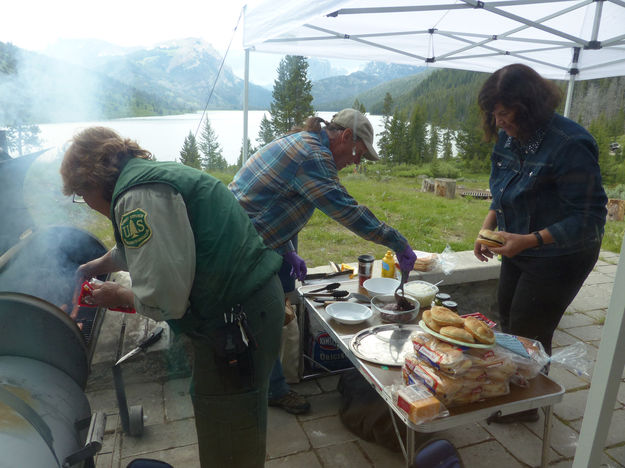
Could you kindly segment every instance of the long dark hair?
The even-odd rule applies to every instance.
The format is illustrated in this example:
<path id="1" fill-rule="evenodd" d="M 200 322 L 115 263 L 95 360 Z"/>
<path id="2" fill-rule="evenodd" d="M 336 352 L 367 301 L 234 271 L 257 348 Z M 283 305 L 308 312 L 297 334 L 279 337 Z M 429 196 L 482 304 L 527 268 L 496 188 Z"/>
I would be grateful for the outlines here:
<path id="1" fill-rule="evenodd" d="M 548 122 L 562 98 L 560 89 L 552 82 L 542 77 L 530 67 L 522 64 L 512 64 L 499 69 L 488 78 L 481 89 L 478 98 L 478 103 L 482 113 L 483 128 L 487 139 L 492 140 L 497 134 L 497 129 L 493 111 L 494 107 L 498 104 L 515 111 L 515 123 L 518 128 L 518 136 L 521 141 L 526 141 L 539 128 L 543 126 Z"/>

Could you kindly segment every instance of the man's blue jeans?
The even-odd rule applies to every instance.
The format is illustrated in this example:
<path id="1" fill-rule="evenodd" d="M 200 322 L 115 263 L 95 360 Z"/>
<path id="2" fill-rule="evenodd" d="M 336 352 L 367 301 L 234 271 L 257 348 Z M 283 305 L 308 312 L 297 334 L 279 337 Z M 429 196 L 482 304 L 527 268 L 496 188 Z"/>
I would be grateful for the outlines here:
<path id="1" fill-rule="evenodd" d="M 280 358 L 278 358 L 274 364 L 270 377 L 268 399 L 277 399 L 282 397 L 290 391 L 290 386 L 286 383 Z M 295 279 L 290 275 L 291 269 L 291 265 L 283 260 L 282 266 L 278 273 L 278 276 L 281 282 L 285 294 L 294 290 L 295 288 Z M 297 236 L 291 240 L 296 250 L 297 250 Z"/>

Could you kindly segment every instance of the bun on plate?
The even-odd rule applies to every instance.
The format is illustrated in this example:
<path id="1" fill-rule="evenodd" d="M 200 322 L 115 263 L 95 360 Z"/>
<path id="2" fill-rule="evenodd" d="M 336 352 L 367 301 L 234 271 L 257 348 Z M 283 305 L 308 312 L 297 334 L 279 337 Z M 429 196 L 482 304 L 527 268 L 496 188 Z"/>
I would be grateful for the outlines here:
<path id="1" fill-rule="evenodd" d="M 480 230 L 477 238 L 477 242 L 490 247 L 502 247 L 505 243 L 505 239 L 498 233 L 494 231 L 486 229 Z"/>
<path id="2" fill-rule="evenodd" d="M 464 328 L 476 339 L 478 343 L 489 344 L 495 344 L 495 337 L 493 331 L 482 321 L 470 316 L 465 318 L 464 324 Z"/>

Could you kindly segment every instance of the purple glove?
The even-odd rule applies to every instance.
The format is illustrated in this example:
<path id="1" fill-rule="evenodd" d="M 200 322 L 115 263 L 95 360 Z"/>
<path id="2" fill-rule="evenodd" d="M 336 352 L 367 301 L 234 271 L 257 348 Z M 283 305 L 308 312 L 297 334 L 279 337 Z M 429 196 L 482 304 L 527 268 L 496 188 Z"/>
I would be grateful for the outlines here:
<path id="1" fill-rule="evenodd" d="M 412 248 L 408 245 L 401 253 L 397 253 L 397 257 L 398 261 L 401 271 L 412 271 L 417 257 Z"/>
<path id="2" fill-rule="evenodd" d="M 292 266 L 291 272 L 291 276 L 301 281 L 305 279 L 307 274 L 307 268 L 304 260 L 300 257 L 299 257 L 295 251 L 289 251 L 283 255 L 284 260 Z"/>

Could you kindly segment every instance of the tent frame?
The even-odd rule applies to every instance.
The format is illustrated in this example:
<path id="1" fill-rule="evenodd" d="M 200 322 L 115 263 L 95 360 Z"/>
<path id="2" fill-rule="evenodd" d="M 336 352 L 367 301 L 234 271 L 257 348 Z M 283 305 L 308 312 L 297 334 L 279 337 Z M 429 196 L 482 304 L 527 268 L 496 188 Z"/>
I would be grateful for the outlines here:
<path id="1" fill-rule="evenodd" d="M 585 72 L 601 66 L 596 64 L 581 67 L 579 61 L 582 51 L 600 50 L 605 47 L 625 47 L 625 33 L 598 41 L 603 9 L 606 2 L 625 8 L 625 0 L 589 0 L 583 1 L 533 21 L 502 10 L 500 6 L 554 4 L 564 0 L 524 0 L 500 1 L 459 0 L 459 3 L 434 4 L 418 6 L 362 8 L 340 8 L 325 15 L 331 17 L 380 13 L 468 9 L 483 9 L 500 16 L 517 21 L 521 25 L 497 35 L 430 29 L 352 35 L 306 23 L 302 25 L 314 33 L 307 37 L 285 38 L 274 38 L 266 30 L 261 33 L 270 35 L 259 39 L 257 43 L 287 43 L 295 40 L 299 42 L 326 40 L 350 40 L 390 52 L 389 61 L 405 63 L 406 60 L 393 60 L 393 56 L 412 59 L 428 64 L 450 63 L 450 69 L 454 61 L 468 56 L 461 54 L 473 49 L 480 50 L 470 58 L 488 57 L 505 55 L 514 57 L 529 64 L 533 63 L 552 68 L 569 76 L 564 115 L 569 116 L 575 81 Z M 611 421 L 613 409 L 625 362 L 625 301 L 625 261 L 622 254 L 617 267 L 614 285 L 588 397 L 574 461 L 573 468 L 593 468 L 599 466 Z M 432 37 L 436 34 L 453 38 L 466 44 L 439 56 L 432 54 L 428 57 L 376 43 L 374 38 L 402 35 L 428 35 Z M 548 27 L 544 23 L 557 16 L 590 5 L 595 5 L 590 38 L 585 39 Z M 547 45 L 552 49 L 571 48 L 571 61 L 568 68 L 536 59 L 526 54 L 549 48 L 526 49 L 514 52 L 507 51 L 494 45 L 502 39 Z M 247 135 L 248 84 L 249 76 L 249 52 L 257 49 L 254 43 L 244 44 L 246 52 L 245 64 L 244 119 L 244 139 Z M 528 38 L 509 37 L 529 28 L 539 29 L 563 40 L 544 40 Z M 601 65 L 611 65 L 625 63 L 624 57 Z M 244 143 L 244 159 L 248 158 L 248 148 Z M 625 253 L 625 237 L 620 251 Z"/>

